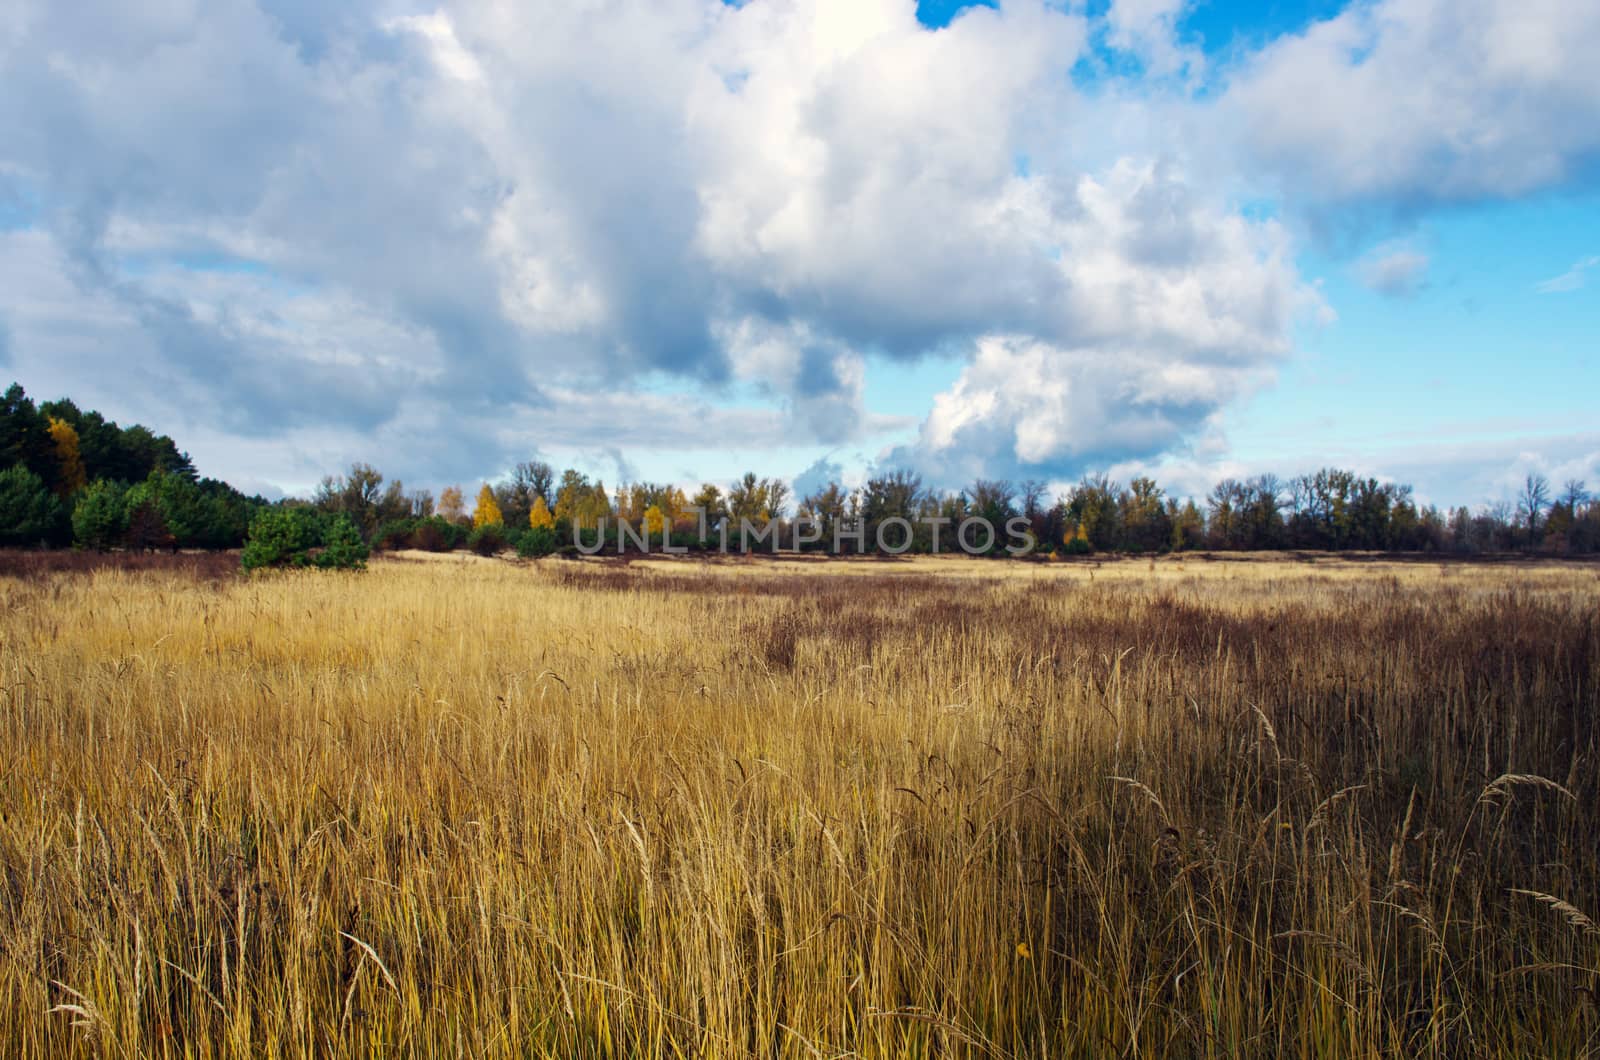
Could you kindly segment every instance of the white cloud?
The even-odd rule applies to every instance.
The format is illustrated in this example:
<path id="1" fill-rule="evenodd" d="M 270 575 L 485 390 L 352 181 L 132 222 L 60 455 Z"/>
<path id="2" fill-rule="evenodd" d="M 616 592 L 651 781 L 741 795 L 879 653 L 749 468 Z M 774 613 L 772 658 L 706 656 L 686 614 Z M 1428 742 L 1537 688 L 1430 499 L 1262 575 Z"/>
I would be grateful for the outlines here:
<path id="1" fill-rule="evenodd" d="M 0 20 L 0 172 L 36 195 L 37 228 L 1 234 L 0 306 L 11 366 L 35 391 L 96 397 L 227 454 L 213 471 L 271 481 L 267 447 L 281 446 L 289 482 L 307 465 L 381 456 L 406 476 L 468 477 L 552 438 L 621 431 L 640 445 L 694 447 L 698 430 L 749 440 L 751 426 L 815 445 L 855 444 L 890 425 L 867 405 L 866 366 L 957 351 L 972 364 L 935 404 L 905 457 L 938 474 L 1070 469 L 1185 451 L 1228 404 L 1271 377 L 1301 316 L 1331 313 L 1297 273 L 1288 228 L 1237 206 L 1257 175 L 1230 169 L 1239 144 L 1278 177 L 1290 207 L 1374 197 L 1409 203 L 1514 194 L 1567 180 L 1600 150 L 1594 5 L 1379 0 L 1248 57 L 1201 98 L 1189 92 L 1210 71 L 1177 40 L 1180 0 L 1117 0 L 1102 18 L 1042 0 L 971 9 L 938 33 L 919 26 L 912 0 L 619 0 L 611 4 L 241 0 L 134 5 L 13 0 Z M 1070 76 L 1095 42 L 1136 56 L 1146 80 L 1081 92 Z M 1397 252 L 1369 263 L 1379 287 L 1419 283 L 1426 261 Z M 664 379 L 697 397 L 664 409 L 644 382 Z"/>
<path id="2" fill-rule="evenodd" d="M 1271 43 L 1233 73 L 1218 117 L 1226 134 L 1279 176 L 1285 193 L 1313 203 L 1377 200 L 1407 208 L 1527 194 L 1580 176 L 1600 158 L 1600 68 L 1592 59 L 1600 50 L 1600 5 L 1559 0 L 1380 0 L 1350 5 L 1338 16 Z"/>
<path id="3" fill-rule="evenodd" d="M 1392 242 L 1381 245 L 1365 256 L 1356 264 L 1355 273 L 1361 283 L 1375 292 L 1391 297 L 1408 297 L 1416 294 L 1424 286 L 1430 261 L 1427 255 L 1402 242 Z"/>
<path id="4" fill-rule="evenodd" d="M 459 80 L 478 83 L 484 80 L 483 70 L 475 58 L 461 44 L 454 31 L 454 23 L 448 14 L 441 10 L 428 15 L 399 16 L 388 21 L 386 25 L 388 29 L 415 32 L 429 44 L 434 61 L 444 73 Z"/>
<path id="5" fill-rule="evenodd" d="M 979 339 L 972 363 L 950 389 L 938 396 L 914 446 L 890 454 L 890 461 L 911 463 L 948 485 L 984 474 L 1072 475 L 1075 469 L 1152 456 L 1181 445 L 1198 432 L 1227 404 L 1272 378 L 1276 363 L 1289 352 L 1292 325 L 1325 309 L 1315 291 L 1301 283 L 1288 257 L 1285 233 L 1274 222 L 1249 222 L 1208 200 L 1171 167 L 1122 162 L 1100 178 L 1081 178 L 1070 206 L 1036 216 L 1034 225 L 1058 246 L 1063 295 L 1045 326 L 1032 335 L 994 334 Z"/>
<path id="6" fill-rule="evenodd" d="M 1178 43 L 1178 24 L 1190 5 L 1188 0 L 1113 0 L 1105 16 L 1106 42 L 1110 47 L 1132 54 L 1141 60 L 1145 74 L 1159 78 L 1186 72 L 1196 80 L 1204 71 L 1205 61 L 1198 49 Z"/>
<path id="7" fill-rule="evenodd" d="M 1587 271 L 1600 265 L 1600 256 L 1588 256 L 1577 261 L 1563 273 L 1536 284 L 1536 290 L 1542 293 L 1564 293 L 1580 289 L 1585 285 Z"/>

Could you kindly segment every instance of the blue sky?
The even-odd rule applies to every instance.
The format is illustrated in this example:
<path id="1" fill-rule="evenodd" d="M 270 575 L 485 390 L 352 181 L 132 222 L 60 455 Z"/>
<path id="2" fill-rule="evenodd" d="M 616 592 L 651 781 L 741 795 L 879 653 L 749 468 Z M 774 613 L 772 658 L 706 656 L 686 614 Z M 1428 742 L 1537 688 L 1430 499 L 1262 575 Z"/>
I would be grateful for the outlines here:
<path id="1" fill-rule="evenodd" d="M 1331 462 L 1414 484 L 1423 500 L 1476 505 L 1509 494 L 1528 471 L 1600 485 L 1596 335 L 1600 330 L 1600 10 L 1552 0 L 1301 2 L 830 0 L 627 0 L 598 12 L 556 2 L 497 7 L 446 0 L 178 0 L 139 7 L 15 0 L 0 46 L 0 369 L 41 398 L 60 394 L 175 434 L 205 471 L 269 493 L 297 491 L 358 459 L 420 486 L 474 483 L 536 456 L 615 480 L 727 481 L 749 468 L 809 485 L 899 465 L 951 489 L 978 475 L 1068 484 L 1086 472 L 1151 473 L 1177 493 L 1202 493 L 1222 475 L 1297 474 Z"/>

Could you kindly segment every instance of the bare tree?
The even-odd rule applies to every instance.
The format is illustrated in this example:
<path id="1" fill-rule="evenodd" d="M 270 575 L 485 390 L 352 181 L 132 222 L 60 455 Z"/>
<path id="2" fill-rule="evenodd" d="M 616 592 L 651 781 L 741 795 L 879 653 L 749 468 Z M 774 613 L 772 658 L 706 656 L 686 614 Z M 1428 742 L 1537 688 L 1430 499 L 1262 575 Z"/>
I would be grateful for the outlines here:
<path id="1" fill-rule="evenodd" d="M 1518 514 L 1525 519 L 1530 536 L 1537 538 L 1540 517 L 1549 504 L 1550 490 L 1548 481 L 1543 475 L 1530 474 L 1526 476 L 1524 487 L 1518 501 Z"/>
<path id="2" fill-rule="evenodd" d="M 1031 521 L 1041 514 L 1043 499 L 1047 491 L 1046 483 L 1037 479 L 1027 479 L 1022 482 L 1018 488 L 1019 493 L 1022 503 L 1023 514 Z"/>
<path id="3" fill-rule="evenodd" d="M 512 478 L 514 484 L 528 492 L 530 504 L 533 496 L 543 496 L 548 506 L 553 500 L 553 488 L 555 481 L 555 471 L 551 465 L 543 461 L 529 461 L 520 463 L 514 469 Z"/>
<path id="4" fill-rule="evenodd" d="M 1581 508 L 1590 498 L 1586 488 L 1585 480 L 1570 479 L 1564 484 L 1562 500 L 1572 515 L 1576 516 Z"/>
<path id="5" fill-rule="evenodd" d="M 1015 489 L 1009 481 L 1004 479 L 994 480 L 980 478 L 974 481 L 967 491 L 974 511 L 993 521 L 1009 516 L 1012 511 L 1012 499 L 1015 494 Z"/>

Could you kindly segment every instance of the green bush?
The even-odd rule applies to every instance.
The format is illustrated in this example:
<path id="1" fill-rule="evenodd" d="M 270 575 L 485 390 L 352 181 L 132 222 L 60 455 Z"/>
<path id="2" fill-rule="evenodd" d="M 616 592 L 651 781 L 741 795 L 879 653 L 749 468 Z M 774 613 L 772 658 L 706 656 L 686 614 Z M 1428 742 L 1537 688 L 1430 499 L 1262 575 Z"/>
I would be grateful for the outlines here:
<path id="1" fill-rule="evenodd" d="M 536 527 L 523 532 L 516 540 L 516 551 L 522 558 L 538 558 L 554 554 L 558 547 L 558 540 L 552 527 Z"/>
<path id="2" fill-rule="evenodd" d="M 370 544 L 373 551 L 394 551 L 400 549 L 413 547 L 412 541 L 421 520 L 407 518 L 385 521 L 373 533 Z"/>
<path id="3" fill-rule="evenodd" d="M 81 548 L 105 551 L 122 542 L 127 529 L 127 513 L 124 501 L 124 489 L 117 483 L 104 480 L 97 480 L 88 485 L 78 496 L 71 518 L 75 543 Z"/>
<path id="4" fill-rule="evenodd" d="M 441 516 L 432 516 L 418 521 L 410 539 L 410 548 L 434 552 L 447 552 L 462 547 L 466 542 L 469 531 Z"/>
<path id="5" fill-rule="evenodd" d="M 432 552 L 447 552 L 460 547 L 467 542 L 468 531 L 440 516 L 391 520 L 382 524 L 374 531 L 370 543 L 373 551 L 392 551 L 402 549 L 414 549 Z"/>
<path id="6" fill-rule="evenodd" d="M 467 547 L 472 551 L 483 556 L 493 556 L 508 548 L 508 543 L 503 525 L 499 524 L 487 524 L 472 531 L 467 540 Z"/>
<path id="7" fill-rule="evenodd" d="M 309 562 L 309 551 L 319 541 L 318 524 L 312 513 L 302 508 L 280 507 L 263 510 L 252 520 L 242 557 L 244 570 L 292 566 L 306 566 Z"/>
<path id="8" fill-rule="evenodd" d="M 365 568 L 369 551 L 353 521 L 346 515 L 339 515 L 329 528 L 325 537 L 323 550 L 311 560 L 318 567 L 324 569 L 359 570 Z"/>
<path id="9" fill-rule="evenodd" d="M 0 473 L 0 544 L 30 546 L 60 542 L 67 524 L 64 511 L 59 501 L 49 490 L 42 479 L 24 465 L 18 464 Z"/>

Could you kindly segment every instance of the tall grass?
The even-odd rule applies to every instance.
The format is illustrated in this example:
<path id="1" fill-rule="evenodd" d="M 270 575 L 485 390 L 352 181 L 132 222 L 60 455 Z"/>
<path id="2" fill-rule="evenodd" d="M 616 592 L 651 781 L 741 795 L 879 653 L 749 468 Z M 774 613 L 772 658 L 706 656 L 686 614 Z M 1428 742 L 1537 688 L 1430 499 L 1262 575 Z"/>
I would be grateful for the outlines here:
<path id="1" fill-rule="evenodd" d="M 0 581 L 0 1051 L 9 1056 L 1188 1056 L 1591 1055 L 1600 1044 L 1600 788 L 1596 782 L 1600 583 L 1593 569 L 1136 562 L 1025 569 L 975 561 L 830 564 L 790 571 L 774 564 L 385 563 L 362 575 L 296 574 L 223 582 L 167 571 L 54 573 Z"/>

